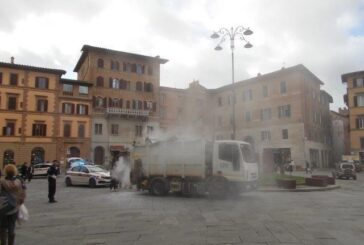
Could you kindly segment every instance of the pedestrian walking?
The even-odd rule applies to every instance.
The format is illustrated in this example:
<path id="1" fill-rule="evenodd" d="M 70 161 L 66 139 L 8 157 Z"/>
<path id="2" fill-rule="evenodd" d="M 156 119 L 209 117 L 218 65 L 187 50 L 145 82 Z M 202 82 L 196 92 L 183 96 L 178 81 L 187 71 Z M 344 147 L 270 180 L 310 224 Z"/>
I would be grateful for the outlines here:
<path id="1" fill-rule="evenodd" d="M 27 179 L 28 175 L 28 167 L 27 162 L 24 162 L 21 167 L 20 169 L 20 173 L 21 177 L 24 181 Z"/>
<path id="2" fill-rule="evenodd" d="M 294 169 L 294 162 L 292 159 L 289 164 L 289 170 L 291 176 Z"/>
<path id="3" fill-rule="evenodd" d="M 312 169 L 311 171 L 310 165 L 308 161 L 306 161 L 306 166 L 305 171 L 306 169 L 306 174 L 308 174 L 310 172 L 312 175 Z"/>
<path id="4" fill-rule="evenodd" d="M 5 214 L 0 216 L 0 240 L 2 245 L 14 245 L 15 239 L 15 224 L 18 217 L 18 213 L 20 205 L 24 203 L 25 199 L 25 186 L 21 179 L 17 178 L 16 177 L 18 173 L 17 168 L 13 164 L 8 164 L 4 169 L 5 179 L 0 179 L 0 185 L 1 193 L 5 192 L 14 199 L 14 208 Z M 0 208 L 4 205 L 10 206 L 10 204 L 1 203 Z"/>
<path id="5" fill-rule="evenodd" d="M 27 170 L 28 182 L 30 182 L 33 177 L 34 172 L 34 168 L 32 164 L 30 164 Z"/>
<path id="6" fill-rule="evenodd" d="M 52 165 L 48 168 L 47 174 L 48 178 L 48 195 L 49 203 L 53 203 L 57 202 L 54 197 L 56 192 L 56 179 L 59 173 L 58 165 L 58 161 L 56 160 L 54 160 Z"/>

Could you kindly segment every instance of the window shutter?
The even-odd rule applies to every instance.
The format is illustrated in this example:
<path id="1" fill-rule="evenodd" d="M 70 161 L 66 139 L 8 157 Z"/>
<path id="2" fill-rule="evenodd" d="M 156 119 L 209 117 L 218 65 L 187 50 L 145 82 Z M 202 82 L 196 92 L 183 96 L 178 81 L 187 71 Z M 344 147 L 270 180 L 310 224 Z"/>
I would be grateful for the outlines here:
<path id="1" fill-rule="evenodd" d="M 353 87 L 356 88 L 357 86 L 357 79 L 355 79 L 357 78 L 353 79 Z"/>
<path id="2" fill-rule="evenodd" d="M 120 99 L 119 106 L 121 108 L 123 108 L 123 99 Z"/>
<path id="3" fill-rule="evenodd" d="M 109 88 L 112 88 L 112 82 L 113 82 L 111 77 L 110 79 L 109 77 Z"/>
<path id="4" fill-rule="evenodd" d="M 45 100 L 44 104 L 45 102 L 44 108 L 45 106 L 45 112 L 48 112 L 48 100 Z"/>
<path id="5" fill-rule="evenodd" d="M 44 129 L 43 136 L 46 136 L 47 134 L 47 125 L 46 124 L 42 126 L 45 126 L 43 127 Z"/>
<path id="6" fill-rule="evenodd" d="M 110 97 L 108 100 L 109 103 L 108 104 L 109 107 L 112 107 L 112 99 Z"/>
<path id="7" fill-rule="evenodd" d="M 359 125 L 359 118 L 356 118 L 356 128 L 359 129 L 360 128 Z"/>
<path id="8" fill-rule="evenodd" d="M 65 113 L 65 103 L 63 103 L 62 106 L 62 113 Z"/>
<path id="9" fill-rule="evenodd" d="M 39 77 L 36 77 L 35 80 L 35 88 L 39 88 Z"/>
<path id="10" fill-rule="evenodd" d="M 2 128 L 3 130 L 2 135 L 5 136 L 6 134 L 7 127 L 6 126 Z"/>
<path id="11" fill-rule="evenodd" d="M 74 104 L 71 104 L 71 112 L 73 115 L 75 111 L 75 107 Z"/>
<path id="12" fill-rule="evenodd" d="M 106 108 L 107 106 L 107 98 L 105 98 L 107 97 L 103 98 L 103 107 Z"/>
<path id="13" fill-rule="evenodd" d="M 76 114 L 80 114 L 80 106 L 78 103 L 76 106 Z"/>
<path id="14" fill-rule="evenodd" d="M 49 87 L 49 78 L 46 78 L 46 82 L 45 85 L 48 90 Z"/>
<path id="15" fill-rule="evenodd" d="M 88 115 L 88 105 L 85 105 L 85 114 Z"/>
<path id="16" fill-rule="evenodd" d="M 357 96 L 354 96 L 354 107 L 355 107 L 359 106 L 357 104 Z"/>
<path id="17" fill-rule="evenodd" d="M 149 109 L 147 107 L 147 103 L 148 102 L 144 101 L 144 110 L 145 110 Z"/>

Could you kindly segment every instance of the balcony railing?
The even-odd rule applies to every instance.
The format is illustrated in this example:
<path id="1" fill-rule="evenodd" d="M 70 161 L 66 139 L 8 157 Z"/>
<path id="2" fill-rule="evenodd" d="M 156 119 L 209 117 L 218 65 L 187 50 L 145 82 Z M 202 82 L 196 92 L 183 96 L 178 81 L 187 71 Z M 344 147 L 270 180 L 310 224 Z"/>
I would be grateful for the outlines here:
<path id="1" fill-rule="evenodd" d="M 149 116 L 149 110 L 142 110 L 132 109 L 128 109 L 114 107 L 110 107 L 106 108 L 106 114 L 124 115 L 139 116 L 145 116 L 143 117 Z"/>

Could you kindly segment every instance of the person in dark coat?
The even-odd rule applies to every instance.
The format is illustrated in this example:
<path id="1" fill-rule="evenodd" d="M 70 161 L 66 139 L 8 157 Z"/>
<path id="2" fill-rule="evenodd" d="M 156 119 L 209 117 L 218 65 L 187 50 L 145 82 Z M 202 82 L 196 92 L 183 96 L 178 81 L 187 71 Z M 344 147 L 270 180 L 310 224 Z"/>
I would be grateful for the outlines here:
<path id="1" fill-rule="evenodd" d="M 48 195 L 49 203 L 53 203 L 57 202 L 54 197 L 56 192 L 56 179 L 59 173 L 58 165 L 58 161 L 56 160 L 54 160 L 52 165 L 48 168 L 47 174 L 48 178 Z"/>
<path id="2" fill-rule="evenodd" d="M 5 179 L 0 180 L 0 190 L 6 192 L 14 197 L 16 204 L 15 208 L 4 215 L 0 217 L 0 244 L 6 245 L 6 244 L 10 245 L 14 245 L 15 239 L 15 224 L 18 216 L 18 212 L 20 205 L 24 203 L 26 194 L 25 193 L 25 186 L 22 180 L 16 177 L 18 173 L 17 168 L 13 164 L 8 164 L 4 169 Z"/>
<path id="3" fill-rule="evenodd" d="M 28 175 L 28 169 L 27 162 L 24 162 L 21 167 L 20 170 L 20 174 L 22 179 L 25 180 L 27 179 Z"/>
<path id="4" fill-rule="evenodd" d="M 33 177 L 34 170 L 34 166 L 33 168 L 32 164 L 30 164 L 27 170 L 28 182 L 30 182 Z"/>

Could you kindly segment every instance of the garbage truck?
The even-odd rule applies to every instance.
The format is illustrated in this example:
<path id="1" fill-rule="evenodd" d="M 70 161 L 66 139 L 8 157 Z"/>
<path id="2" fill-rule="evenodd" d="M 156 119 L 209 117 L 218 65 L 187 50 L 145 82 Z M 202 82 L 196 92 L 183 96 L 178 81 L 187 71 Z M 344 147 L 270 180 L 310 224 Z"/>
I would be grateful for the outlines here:
<path id="1" fill-rule="evenodd" d="M 153 195 L 162 196 L 170 192 L 185 194 L 203 194 L 207 193 L 212 196 L 224 196 L 228 194 L 238 195 L 243 191 L 255 190 L 258 185 L 258 165 L 255 159 L 255 154 L 252 150 L 251 145 L 247 142 L 231 140 L 218 140 L 214 141 L 198 140 L 171 140 L 160 142 L 152 143 L 144 147 L 136 147 L 132 153 L 132 182 L 137 185 L 138 189 L 147 190 Z"/>

